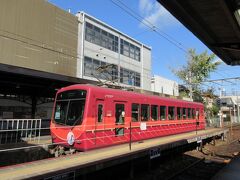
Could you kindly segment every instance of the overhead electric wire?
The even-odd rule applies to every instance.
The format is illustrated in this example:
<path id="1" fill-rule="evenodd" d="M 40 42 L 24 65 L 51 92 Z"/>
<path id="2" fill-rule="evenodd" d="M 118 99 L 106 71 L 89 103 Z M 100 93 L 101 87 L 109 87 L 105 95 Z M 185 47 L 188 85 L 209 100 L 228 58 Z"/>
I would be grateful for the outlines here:
<path id="1" fill-rule="evenodd" d="M 169 35 L 163 31 L 158 27 L 147 20 L 132 9 L 120 0 L 110 0 L 110 1 L 121 9 L 134 18 L 144 25 L 149 28 L 154 32 L 172 44 L 181 50 L 188 55 L 188 50 L 184 47 L 182 43 L 179 42 Z M 223 78 L 224 76 L 219 73 L 217 74 L 221 75 Z"/>
<path id="2" fill-rule="evenodd" d="M 149 28 L 158 35 L 160 36 L 178 48 L 185 53 L 188 54 L 188 52 L 184 47 L 180 47 L 183 46 L 183 45 L 175 40 L 171 37 L 162 31 L 156 26 L 152 24 L 152 23 L 145 19 L 130 8 L 126 5 L 120 1 L 119 0 L 115 0 L 122 4 L 120 5 L 114 0 L 110 0 L 110 1 L 124 11 L 132 17 L 136 19 L 138 21 L 144 25 Z"/>

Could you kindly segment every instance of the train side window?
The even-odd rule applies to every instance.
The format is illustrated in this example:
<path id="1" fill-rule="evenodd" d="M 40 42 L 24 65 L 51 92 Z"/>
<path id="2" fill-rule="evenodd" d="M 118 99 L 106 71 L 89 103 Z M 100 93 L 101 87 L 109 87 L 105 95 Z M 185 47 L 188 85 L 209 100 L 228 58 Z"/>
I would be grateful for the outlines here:
<path id="1" fill-rule="evenodd" d="M 132 122 L 137 122 L 139 119 L 139 104 L 132 104 Z"/>
<path id="2" fill-rule="evenodd" d="M 178 120 L 182 119 L 182 108 L 181 107 L 177 107 L 177 118 Z"/>
<path id="3" fill-rule="evenodd" d="M 171 106 L 169 106 L 168 109 L 168 120 L 174 120 L 175 118 L 175 107 Z"/>
<path id="4" fill-rule="evenodd" d="M 185 120 L 187 117 L 187 109 L 185 108 L 183 108 L 183 119 Z"/>
<path id="5" fill-rule="evenodd" d="M 188 119 L 191 119 L 192 118 L 192 114 L 190 113 L 192 113 L 191 108 L 188 108 L 188 112 L 187 110 L 188 114 L 187 115 Z"/>
<path id="6" fill-rule="evenodd" d="M 100 124 L 103 120 L 103 105 L 102 104 L 98 104 L 98 121 Z"/>
<path id="7" fill-rule="evenodd" d="M 195 109 L 192 109 L 192 118 L 195 119 L 196 118 L 196 114 Z"/>
<path id="8" fill-rule="evenodd" d="M 166 120 L 166 106 L 160 106 L 160 120 Z"/>
<path id="9" fill-rule="evenodd" d="M 124 104 L 116 104 L 115 109 L 115 115 L 117 125 L 118 124 L 120 124 L 124 123 L 125 115 Z"/>
<path id="10" fill-rule="evenodd" d="M 196 112 L 196 117 L 198 121 L 199 119 L 199 109 L 197 109 Z"/>
<path id="11" fill-rule="evenodd" d="M 156 105 L 151 105 L 151 116 L 152 120 L 156 121 L 158 118 L 158 106 Z"/>
<path id="12" fill-rule="evenodd" d="M 148 121 L 149 117 L 149 113 L 150 115 L 149 110 L 149 105 L 147 104 L 142 104 L 141 107 L 141 121 Z"/>

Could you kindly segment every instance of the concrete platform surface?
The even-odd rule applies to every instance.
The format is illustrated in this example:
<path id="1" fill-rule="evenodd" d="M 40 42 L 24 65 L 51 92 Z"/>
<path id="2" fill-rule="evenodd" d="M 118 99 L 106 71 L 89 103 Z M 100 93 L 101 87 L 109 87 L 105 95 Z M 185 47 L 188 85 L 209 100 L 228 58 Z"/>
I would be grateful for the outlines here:
<path id="1" fill-rule="evenodd" d="M 0 168 L 0 180 L 9 179 L 23 179 L 30 178 L 34 179 L 38 177 L 44 178 L 43 174 L 54 175 L 54 171 L 60 173 L 69 170 L 79 169 L 94 165 L 98 165 L 104 162 L 112 160 L 121 161 L 126 157 L 130 155 L 134 155 L 136 157 L 143 152 L 147 153 L 152 149 L 157 147 L 161 149 L 168 149 L 182 145 L 194 142 L 199 141 L 199 139 L 204 139 L 225 133 L 228 130 L 224 129 L 215 128 L 211 129 L 202 130 L 197 132 L 191 132 L 152 139 L 148 140 L 145 140 L 141 143 L 136 142 L 132 143 L 132 147 L 130 151 L 129 144 L 125 144 L 84 152 L 57 158 L 48 159 L 27 163 L 11 166 Z"/>

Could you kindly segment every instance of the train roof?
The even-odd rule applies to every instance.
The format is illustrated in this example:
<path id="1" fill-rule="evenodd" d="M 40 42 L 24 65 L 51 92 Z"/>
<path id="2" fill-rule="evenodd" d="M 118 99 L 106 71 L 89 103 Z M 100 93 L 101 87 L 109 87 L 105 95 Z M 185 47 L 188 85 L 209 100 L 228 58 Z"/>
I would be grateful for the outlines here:
<path id="1" fill-rule="evenodd" d="M 189 101 L 178 99 L 171 98 L 158 96 L 156 95 L 150 95 L 137 92 L 123 90 L 117 89 L 108 88 L 104 87 L 101 87 L 89 84 L 76 84 L 74 85 L 68 86 L 60 89 L 58 92 L 58 93 L 66 90 L 75 89 L 79 89 L 90 90 L 91 88 L 91 91 L 105 92 L 117 94 L 121 93 L 125 93 L 130 95 L 134 95 L 136 97 L 142 97 L 157 98 L 162 100 L 166 100 L 174 102 L 182 102 L 194 104 L 198 105 L 202 105 L 202 103 Z"/>

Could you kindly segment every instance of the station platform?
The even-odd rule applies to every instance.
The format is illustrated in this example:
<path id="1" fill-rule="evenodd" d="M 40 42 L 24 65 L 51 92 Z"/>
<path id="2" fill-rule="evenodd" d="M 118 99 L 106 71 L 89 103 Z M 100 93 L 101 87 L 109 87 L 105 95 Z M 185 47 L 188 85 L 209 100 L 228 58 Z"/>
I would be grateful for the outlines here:
<path id="1" fill-rule="evenodd" d="M 161 151 L 167 150 L 192 143 L 196 143 L 205 139 L 212 138 L 216 136 L 225 136 L 229 129 L 213 128 L 196 132 L 191 132 L 174 135 L 146 140 L 140 143 L 139 142 L 135 142 L 131 144 L 131 151 L 129 147 L 129 144 L 125 144 L 83 152 L 72 155 L 65 156 L 61 157 L 42 160 L 17 165 L 9 166 L 4 167 L 0 168 L 0 180 L 9 179 L 61 179 L 61 176 L 67 177 L 70 176 L 74 176 L 75 178 L 75 173 L 86 173 L 91 172 L 112 166 L 138 158 L 142 157 L 147 156 L 151 159 L 157 156 L 161 156 Z"/>
<path id="2" fill-rule="evenodd" d="M 237 157 L 234 159 L 219 172 L 211 179 L 213 180 L 240 180 L 240 157 Z"/>

